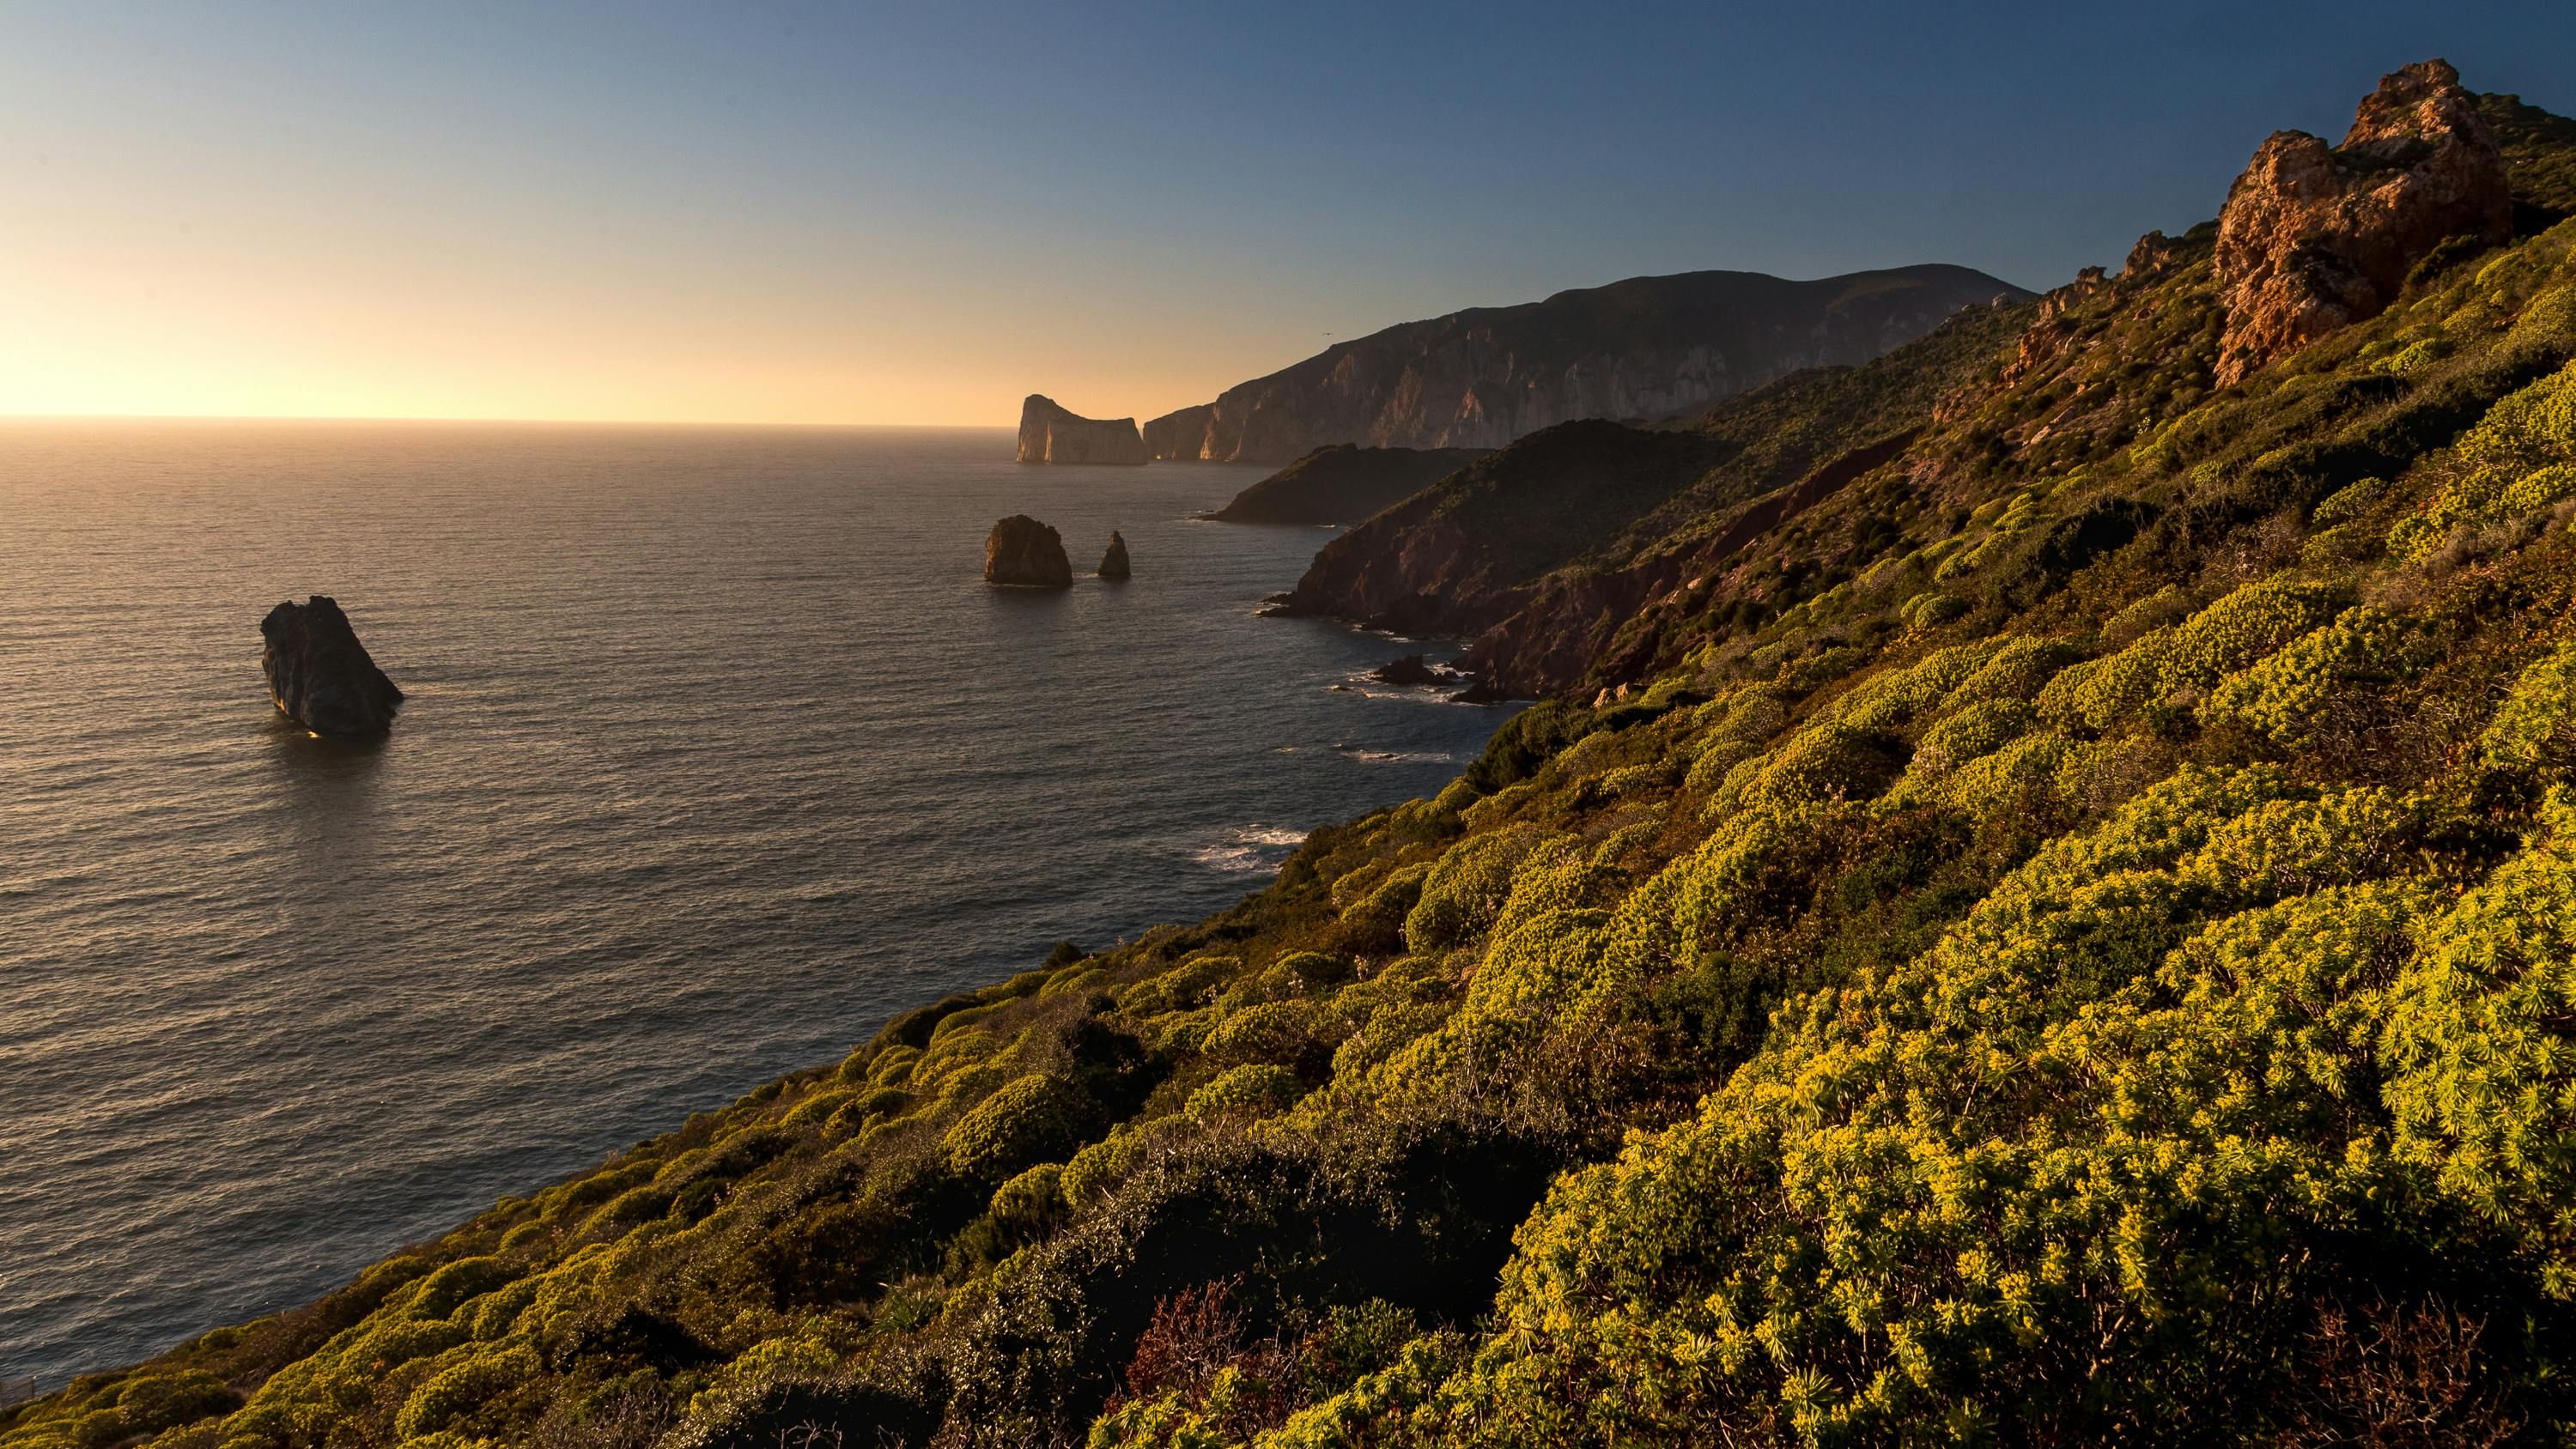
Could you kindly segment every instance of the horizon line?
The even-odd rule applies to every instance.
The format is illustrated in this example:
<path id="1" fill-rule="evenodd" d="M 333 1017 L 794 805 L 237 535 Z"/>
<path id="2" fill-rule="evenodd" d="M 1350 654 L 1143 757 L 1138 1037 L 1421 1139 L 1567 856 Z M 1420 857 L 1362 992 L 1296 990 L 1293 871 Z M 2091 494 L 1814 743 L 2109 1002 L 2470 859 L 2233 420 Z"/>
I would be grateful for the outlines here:
<path id="1" fill-rule="evenodd" d="M 432 415 L 141 413 L 0 413 L 0 425 L 31 423 L 188 423 L 419 424 L 481 426 L 840 430 L 871 429 L 1013 431 L 1014 423 L 931 423 L 680 419 L 556 418 Z"/>

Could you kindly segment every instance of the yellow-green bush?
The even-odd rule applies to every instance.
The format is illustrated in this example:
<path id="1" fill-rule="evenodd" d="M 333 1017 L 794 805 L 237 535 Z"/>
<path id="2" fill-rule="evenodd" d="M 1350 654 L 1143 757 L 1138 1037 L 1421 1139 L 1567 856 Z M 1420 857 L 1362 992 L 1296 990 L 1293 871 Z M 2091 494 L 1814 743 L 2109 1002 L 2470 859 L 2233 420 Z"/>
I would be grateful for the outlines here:
<path id="1" fill-rule="evenodd" d="M 1443 853 L 1422 881 L 1419 897 L 1404 921 L 1404 941 L 1415 952 L 1437 951 L 1474 935 L 1489 927 L 1509 896 L 1516 866 L 1547 839 L 1546 833 L 1530 826 L 1511 826 L 1466 838 Z"/>
<path id="2" fill-rule="evenodd" d="M 534 1350 L 525 1344 L 517 1344 L 478 1354 L 443 1370 L 408 1395 L 395 1419 L 396 1432 L 408 1440 L 441 1430 L 488 1399 L 534 1377 L 542 1369 Z"/>
<path id="3" fill-rule="evenodd" d="M 1292 1106 L 1304 1089 L 1294 1073 L 1280 1066 L 1257 1063 L 1232 1068 L 1196 1089 L 1187 1100 L 1183 1114 L 1199 1121 L 1267 1116 Z"/>
<path id="4" fill-rule="evenodd" d="M 1000 1181 L 1033 1162 L 1058 1156 L 1072 1149 L 1080 1139 L 1083 1116 L 1079 1089 L 1053 1076 L 1033 1072 L 1006 1083 L 952 1125 L 941 1141 L 942 1157 L 951 1171 L 966 1179 Z"/>
<path id="5" fill-rule="evenodd" d="M 2531 766 L 2562 761 L 2576 742 L 2576 641 L 2570 641 L 2523 670 L 2480 740 L 2485 761 L 2496 766 Z"/>
<path id="6" fill-rule="evenodd" d="M 1249 1006 L 1220 1020 L 1204 1039 L 1199 1050 L 1213 1059 L 1238 1062 L 1293 1062 L 1313 1040 L 1319 1014 L 1313 1002 L 1299 1000 Z"/>
<path id="7" fill-rule="evenodd" d="M 2200 705 L 2203 720 L 2230 720 L 2265 734 L 2286 746 L 2305 742 L 2324 724 L 2337 693 L 2351 686 L 2390 682 L 2411 672 L 2420 661 L 2418 635 L 2402 620 L 2370 605 L 2345 610 L 2332 623 L 2297 638 L 2264 660 L 2226 676 Z"/>
<path id="8" fill-rule="evenodd" d="M 2528 846 L 2419 930 L 2416 955 L 2392 989 L 2383 1047 L 2392 1069 L 2386 1095 L 2396 1117 L 2395 1155 L 2432 1173 L 2445 1192 L 2529 1241 L 2545 1262 L 2544 1283 L 2559 1298 L 2576 1297 L 2576 1013 L 2576 792 L 2554 791 Z"/>

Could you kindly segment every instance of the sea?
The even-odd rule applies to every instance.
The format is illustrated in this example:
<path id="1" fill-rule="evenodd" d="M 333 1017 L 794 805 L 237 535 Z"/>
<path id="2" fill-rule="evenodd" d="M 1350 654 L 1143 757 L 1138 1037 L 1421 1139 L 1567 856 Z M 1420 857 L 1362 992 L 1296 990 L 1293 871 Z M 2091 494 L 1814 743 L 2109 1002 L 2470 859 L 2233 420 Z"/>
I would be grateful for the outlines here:
<path id="1" fill-rule="evenodd" d="M 376 1259 L 795 1069 L 833 1062 L 899 1010 L 1036 965 L 1059 938 L 1096 950 L 1258 890 L 1308 829 L 1437 790 L 1471 759 L 1505 713 L 1366 681 L 1369 667 L 1426 647 L 1321 621 L 1260 617 L 1263 596 L 1291 586 L 1331 530 L 1197 522 L 1264 470 L 1222 465 L 1023 467 L 1007 430 L 747 429 L 433 424 L 0 422 L 0 1384 L 42 1383 L 152 1355 L 204 1329 L 311 1301 Z M 259 620 L 279 600 L 332 595 L 407 699 L 390 738 L 360 745 L 312 737 L 273 708 L 261 674 Z M 1012 512 L 1058 527 L 1081 575 L 1069 592 L 992 588 L 979 579 L 985 533 Z M 1113 527 L 1131 544 L 1131 582 L 1089 577 Z"/>

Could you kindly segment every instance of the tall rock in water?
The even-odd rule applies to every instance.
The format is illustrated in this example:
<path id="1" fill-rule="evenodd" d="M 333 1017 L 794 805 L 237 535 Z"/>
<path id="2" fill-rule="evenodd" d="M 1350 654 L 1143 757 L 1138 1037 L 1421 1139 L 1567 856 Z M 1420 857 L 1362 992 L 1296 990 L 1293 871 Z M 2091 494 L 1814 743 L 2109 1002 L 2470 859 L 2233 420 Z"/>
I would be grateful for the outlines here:
<path id="1" fill-rule="evenodd" d="M 1131 564 L 1127 544 L 1119 532 L 1114 529 L 1097 571 L 1098 577 L 1108 580 L 1125 580 L 1131 577 Z"/>
<path id="2" fill-rule="evenodd" d="M 2232 188 L 2220 217 L 2215 264 L 2228 309 L 2215 376 L 2226 385 L 2340 328 L 2376 315 L 2396 297 L 2411 266 L 2455 235 L 2496 243 L 2512 235 L 2513 205 L 2505 164 L 2494 136 L 2452 66 L 2439 59 L 2411 64 L 2386 77 L 2360 107 L 2340 147 L 2303 132 L 2282 130 L 2266 140 Z"/>
<path id="3" fill-rule="evenodd" d="M 1149 461 L 1147 452 L 1133 417 L 1107 420 L 1087 419 L 1068 411 L 1045 396 L 1032 394 L 1025 399 L 1018 437 L 1017 461 L 1028 463 L 1141 465 Z"/>
<path id="4" fill-rule="evenodd" d="M 1057 530 L 1025 515 L 1013 515 L 997 521 L 987 538 L 984 579 L 992 584 L 1052 588 L 1069 588 L 1073 580 L 1069 560 Z"/>
<path id="5" fill-rule="evenodd" d="M 303 605 L 281 601 L 263 620 L 260 627 L 265 643 L 262 662 L 275 705 L 296 722 L 318 734 L 348 737 L 374 736 L 387 732 L 404 695 L 374 663 L 335 599 L 316 594 Z"/>
<path id="6" fill-rule="evenodd" d="M 1657 420 L 1698 409 L 1811 366 L 1864 363 L 1929 331 L 1963 307 L 2031 295 L 1991 276 L 1956 266 L 1927 265 L 1798 282 L 1756 273 L 1714 271 L 1632 279 L 1512 307 L 1474 309 L 1384 329 L 1145 424 L 1144 438 L 1154 458 L 1286 463 L 1326 445 L 1492 449 L 1570 419 Z"/>

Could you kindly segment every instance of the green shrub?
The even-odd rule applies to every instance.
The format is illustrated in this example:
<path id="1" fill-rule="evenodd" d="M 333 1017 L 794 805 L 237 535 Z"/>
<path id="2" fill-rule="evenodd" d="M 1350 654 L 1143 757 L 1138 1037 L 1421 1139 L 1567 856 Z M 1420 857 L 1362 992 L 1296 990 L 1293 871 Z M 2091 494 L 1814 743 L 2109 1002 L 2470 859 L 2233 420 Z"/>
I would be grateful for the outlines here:
<path id="1" fill-rule="evenodd" d="M 1444 852 L 1422 881 L 1417 902 L 1404 920 L 1404 942 L 1416 953 L 1444 949 L 1486 929 L 1509 896 L 1514 868 L 1546 838 L 1545 833 L 1529 826 L 1513 826 L 1467 838 Z"/>
<path id="2" fill-rule="evenodd" d="M 2563 761 L 2576 743 L 2576 641 L 2570 641 L 2523 670 L 2481 738 L 2481 751 L 2488 764 L 2501 767 L 2527 767 Z"/>
<path id="3" fill-rule="evenodd" d="M 1028 1169 L 1007 1180 L 991 1197 L 988 1211 L 995 1220 L 1015 1229 L 1032 1232 L 1054 1225 L 1064 1215 L 1063 1164 L 1045 1163 Z"/>
<path id="4" fill-rule="evenodd" d="M 2233 720 L 2289 746 L 2304 743 L 2330 721 L 2330 711 L 2339 692 L 2354 686 L 2387 683 L 2411 673 L 2421 662 L 2418 634 L 2403 621 L 2371 606 L 2355 606 L 2327 625 L 2300 637 L 2259 663 L 2226 676 L 2199 707 L 2204 720 Z"/>
<path id="5" fill-rule="evenodd" d="M 948 1169 L 962 1179 L 997 1183 L 1034 1162 L 1062 1156 L 1080 1142 L 1088 1108 L 1078 1087 L 1046 1074 L 1032 1073 L 1011 1080 L 957 1121 L 942 1138 L 941 1150 Z"/>
<path id="6" fill-rule="evenodd" d="M 1232 1068 L 1193 1091 L 1183 1110 L 1188 1117 L 1199 1121 L 1263 1117 L 1287 1109 L 1304 1091 L 1295 1073 L 1278 1066 L 1257 1063 Z"/>
<path id="7" fill-rule="evenodd" d="M 446 1368 L 416 1388 L 405 1400 L 395 1419 L 395 1431 L 405 1439 L 419 1438 L 442 1429 L 496 1395 L 513 1388 L 536 1376 L 542 1368 L 533 1349 L 523 1344 L 482 1353 Z"/>
<path id="8" fill-rule="evenodd" d="M 1130 1127 L 1121 1127 L 1101 1140 L 1079 1150 L 1063 1168 L 1059 1181 L 1063 1198 L 1069 1206 L 1078 1209 L 1125 1178 L 1144 1158 L 1147 1145 L 1144 1135 Z"/>

